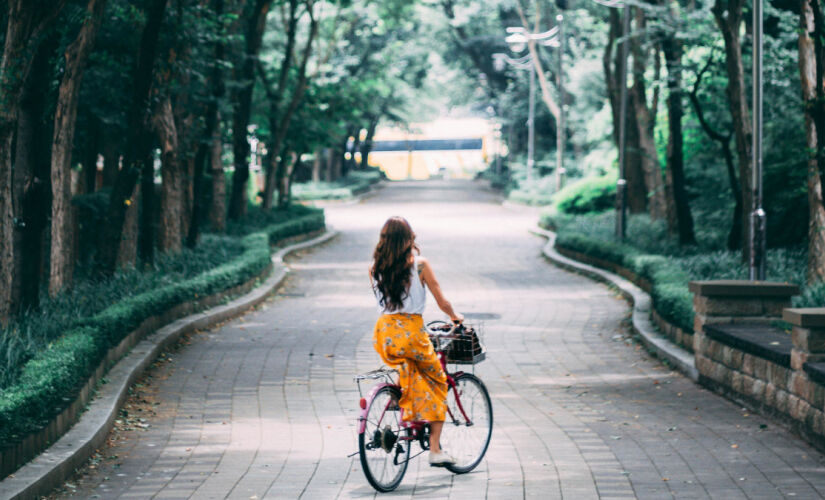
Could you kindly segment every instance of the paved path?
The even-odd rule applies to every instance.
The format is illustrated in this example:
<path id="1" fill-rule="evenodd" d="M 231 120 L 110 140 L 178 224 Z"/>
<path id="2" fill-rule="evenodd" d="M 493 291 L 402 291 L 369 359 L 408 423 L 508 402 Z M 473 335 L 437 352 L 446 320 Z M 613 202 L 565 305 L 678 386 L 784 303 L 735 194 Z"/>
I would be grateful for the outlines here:
<path id="1" fill-rule="evenodd" d="M 408 217 L 451 302 L 469 317 L 485 317 L 489 359 L 476 368 L 492 393 L 496 424 L 486 460 L 474 473 L 460 476 L 427 467 L 423 457 L 415 460 L 394 497 L 469 499 L 556 498 L 819 498 L 825 496 L 823 457 L 790 433 L 705 390 L 655 362 L 626 337 L 627 306 L 605 287 L 548 265 L 539 254 L 544 241 L 526 233 L 536 215 L 501 208 L 493 197 L 472 182 L 393 184 L 365 203 L 328 208 L 328 218 L 342 234 L 331 243 L 292 259 L 294 271 L 282 291 L 262 308 L 220 328 L 192 336 L 185 347 L 161 360 L 135 392 L 107 449 L 60 493 L 60 497 L 139 498 L 367 498 L 376 495 L 362 475 L 357 459 L 345 457 L 356 449 L 355 419 L 358 396 L 351 376 L 379 365 L 370 343 L 375 312 L 367 283 L 367 266 L 382 222 L 391 214 Z M 428 317 L 439 317 L 431 304 Z"/>

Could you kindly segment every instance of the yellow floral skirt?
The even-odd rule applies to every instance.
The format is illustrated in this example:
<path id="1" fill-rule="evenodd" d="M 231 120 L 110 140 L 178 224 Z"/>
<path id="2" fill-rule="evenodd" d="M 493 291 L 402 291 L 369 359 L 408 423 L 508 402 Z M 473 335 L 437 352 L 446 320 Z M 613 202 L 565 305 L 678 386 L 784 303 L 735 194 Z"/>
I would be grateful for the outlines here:
<path id="1" fill-rule="evenodd" d="M 428 421 L 444 421 L 446 412 L 447 383 L 445 374 L 424 327 L 421 314 L 383 314 L 376 323 L 374 335 L 374 348 L 386 364 L 399 370 L 399 381 L 402 388 L 402 396 L 399 403 L 403 409 L 403 421 L 423 420 Z"/>

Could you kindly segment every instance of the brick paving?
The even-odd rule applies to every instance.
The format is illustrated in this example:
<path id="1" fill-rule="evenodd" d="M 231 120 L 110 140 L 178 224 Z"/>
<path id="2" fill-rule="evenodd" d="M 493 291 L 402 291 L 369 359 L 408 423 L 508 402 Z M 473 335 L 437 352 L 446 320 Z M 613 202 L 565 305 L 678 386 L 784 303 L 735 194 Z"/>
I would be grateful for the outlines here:
<path id="1" fill-rule="evenodd" d="M 59 498 L 374 498 L 357 460 L 346 456 L 356 450 L 357 391 L 351 376 L 379 366 L 370 342 L 376 313 L 367 282 L 367 266 L 381 224 L 389 214 L 408 217 L 451 302 L 470 319 L 484 317 L 488 359 L 476 368 L 492 393 L 496 424 L 487 458 L 474 473 L 458 476 L 427 466 L 424 455 L 412 462 L 400 488 L 386 497 L 470 499 L 551 498 L 585 499 L 658 498 L 822 498 L 825 494 L 824 456 L 781 427 L 703 389 L 652 359 L 626 336 L 628 305 L 603 286 L 548 265 L 539 254 L 543 241 L 527 233 L 536 213 L 502 208 L 494 196 L 472 182 L 393 183 L 363 203 L 328 207 L 328 219 L 341 233 L 333 242 L 290 258 L 293 271 L 279 294 L 254 312 L 214 330 L 193 335 L 185 346 L 156 365 L 135 392 L 107 448 L 100 450 L 99 458 L 54 495 Z M 424 318 L 440 318 L 433 303 Z"/>

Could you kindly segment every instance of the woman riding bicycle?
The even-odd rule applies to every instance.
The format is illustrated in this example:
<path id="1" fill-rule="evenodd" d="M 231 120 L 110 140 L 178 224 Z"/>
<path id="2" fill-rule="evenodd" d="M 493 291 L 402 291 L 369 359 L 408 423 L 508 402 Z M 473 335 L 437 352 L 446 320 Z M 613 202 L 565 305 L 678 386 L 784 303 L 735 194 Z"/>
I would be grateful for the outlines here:
<path id="1" fill-rule="evenodd" d="M 443 466 L 456 462 L 448 453 L 440 448 L 439 440 L 445 419 L 447 390 L 446 376 L 424 327 L 422 316 L 426 300 L 425 288 L 429 288 L 440 309 L 458 324 L 464 317 L 454 311 L 449 301 L 445 299 L 431 267 L 426 259 L 417 255 L 420 251 L 415 242 L 415 235 L 407 221 L 400 217 L 390 217 L 382 228 L 369 273 L 371 282 L 381 314 L 375 326 L 374 347 L 385 363 L 398 369 L 402 395 L 399 401 L 404 421 L 428 421 L 430 425 L 430 445 L 429 462 L 431 466 Z"/>

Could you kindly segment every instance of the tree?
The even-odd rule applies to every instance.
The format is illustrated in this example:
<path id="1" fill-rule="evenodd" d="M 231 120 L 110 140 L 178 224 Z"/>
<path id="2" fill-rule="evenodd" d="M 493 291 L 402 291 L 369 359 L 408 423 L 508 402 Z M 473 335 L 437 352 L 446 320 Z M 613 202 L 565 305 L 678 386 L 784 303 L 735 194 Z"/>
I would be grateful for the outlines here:
<path id="1" fill-rule="evenodd" d="M 667 178 L 666 182 L 669 192 L 665 194 L 671 201 L 672 213 L 668 217 L 670 231 L 678 234 L 679 242 L 683 245 L 696 243 L 693 220 L 687 193 L 684 169 L 684 157 L 682 121 L 684 113 L 682 101 L 683 94 L 682 87 L 682 69 L 683 47 L 681 41 L 677 40 L 678 33 L 674 31 L 663 33 L 661 43 L 666 65 L 668 95 L 667 99 L 668 121 L 668 134 L 666 174 Z M 672 6 L 668 10 L 674 23 L 678 17 L 677 13 L 672 11 Z"/>
<path id="2" fill-rule="evenodd" d="M 11 190 L 13 182 L 12 173 L 13 136 L 16 129 L 22 89 L 31 68 L 34 55 L 43 35 L 65 4 L 65 0 L 7 0 L 6 5 L 7 23 L 3 53 L 0 62 L 0 87 L 2 94 L 0 101 L 0 323 L 7 320 L 11 307 L 11 287 L 14 263 L 13 235 L 15 220 Z"/>
<path id="3" fill-rule="evenodd" d="M 213 54 L 207 84 L 210 95 L 205 111 L 203 138 L 200 142 L 195 159 L 193 186 L 193 201 L 192 214 L 186 245 L 191 248 L 195 246 L 198 240 L 202 223 L 206 193 L 204 172 L 208 163 L 211 183 L 210 196 L 211 202 L 207 213 L 213 230 L 221 232 L 225 229 L 225 179 L 222 160 L 221 107 L 224 101 L 225 87 L 222 67 L 225 63 L 225 52 L 226 38 L 224 18 L 224 0 L 212 0 L 211 6 L 214 14 L 213 29 Z"/>
<path id="4" fill-rule="evenodd" d="M 714 61 L 712 52 L 706 63 L 698 73 L 691 91 L 688 95 L 700 126 L 708 137 L 719 144 L 723 155 L 729 184 L 735 203 L 732 218 L 732 222 L 727 241 L 727 249 L 732 250 L 740 250 L 742 243 L 742 214 L 741 193 L 734 163 L 733 153 L 730 143 L 733 136 L 733 131 L 722 133 L 711 125 L 705 116 L 705 112 L 699 98 L 699 90 L 704 76 Z"/>
<path id="5" fill-rule="evenodd" d="M 651 46 L 645 43 L 642 36 L 646 33 L 646 14 L 644 9 L 635 7 L 635 32 L 643 35 L 635 35 L 630 45 L 632 58 L 632 69 L 633 83 L 629 92 L 629 103 L 635 115 L 639 140 L 640 156 L 640 162 L 644 176 L 648 200 L 648 212 L 653 220 L 665 220 L 667 212 L 667 205 L 666 192 L 660 164 L 653 134 L 658 110 L 658 86 L 654 93 L 652 103 L 648 104 L 645 79 L 645 72 L 650 55 Z M 660 68 L 660 56 L 658 52 L 658 47 L 654 47 L 653 61 L 654 65 L 654 81 L 659 80 Z"/>
<path id="6" fill-rule="evenodd" d="M 260 72 L 264 87 L 270 102 L 269 120 L 271 141 L 269 145 L 269 151 L 262 204 L 264 209 L 270 209 L 273 204 L 273 195 L 277 185 L 278 191 L 278 206 L 284 208 L 287 199 L 288 185 L 284 181 L 289 178 L 287 170 L 288 162 L 281 159 L 283 143 L 288 132 L 291 121 L 306 92 L 307 84 L 307 66 L 318 30 L 318 22 L 314 14 L 314 1 L 304 1 L 305 10 L 310 20 L 308 32 L 297 70 L 296 80 L 285 110 L 280 108 L 286 89 L 288 76 L 292 66 L 298 17 L 296 12 L 298 0 L 290 0 L 288 18 L 285 23 L 287 27 L 287 39 L 277 83 L 271 83 L 263 68 Z"/>
<path id="7" fill-rule="evenodd" d="M 255 0 L 242 13 L 244 46 L 235 65 L 237 88 L 234 96 L 233 135 L 234 171 L 228 215 L 230 219 L 237 219 L 245 214 L 247 205 L 246 188 L 249 177 L 249 163 L 250 148 L 247 136 L 247 130 L 250 120 L 255 78 L 259 52 L 266 23 L 266 18 L 273 0 Z"/>
<path id="8" fill-rule="evenodd" d="M 51 203 L 49 181 L 52 131 L 54 123 L 49 110 L 52 106 L 49 89 L 53 76 L 53 58 L 59 43 L 58 36 L 49 35 L 38 49 L 22 92 L 16 132 L 12 190 L 17 221 L 14 233 L 14 272 L 11 297 L 12 313 L 38 307 L 41 278 L 43 274 L 45 233 L 48 224 Z"/>
<path id="9" fill-rule="evenodd" d="M 626 63 L 622 58 L 620 44 L 630 44 L 630 38 L 620 40 L 621 28 L 620 15 L 616 9 L 609 9 L 609 33 L 602 60 L 602 64 L 612 116 L 613 128 L 613 139 L 617 149 L 621 148 L 619 133 L 620 107 L 620 86 L 627 86 L 627 82 L 620 81 L 622 66 Z M 644 213 L 647 207 L 647 194 L 641 162 L 638 126 L 635 115 L 629 108 L 626 115 L 625 138 L 627 146 L 625 150 L 625 172 L 627 204 L 630 213 Z"/>
<path id="10" fill-rule="evenodd" d="M 64 73 L 59 88 L 56 108 L 51 163 L 52 196 L 49 294 L 53 297 L 72 281 L 74 257 L 71 241 L 72 237 L 70 220 L 72 212 L 71 203 L 71 182 L 70 171 L 79 93 L 86 62 L 94 44 L 106 4 L 106 0 L 89 0 L 86 9 L 86 17 L 75 39 L 66 49 Z M 92 165 L 87 166 L 96 172 L 96 167 Z"/>
<path id="11" fill-rule="evenodd" d="M 741 190 L 743 211 L 742 216 L 742 241 L 749 242 L 750 228 L 749 218 L 753 200 L 753 192 L 747 181 L 751 178 L 751 143 L 752 131 L 747 101 L 747 91 L 745 85 L 740 34 L 744 0 L 716 0 L 712 10 L 715 21 L 723 36 L 725 51 L 725 67 L 728 79 L 727 92 L 738 161 L 739 178 L 744 186 Z M 748 244 L 744 244 L 742 247 L 743 257 L 747 261 L 749 254 Z"/>
<path id="12" fill-rule="evenodd" d="M 141 39 L 138 60 L 134 70 L 134 90 L 128 118 L 128 134 L 126 150 L 123 163 L 111 192 L 100 250 L 100 274 L 113 275 L 118 265 L 118 258 L 127 212 L 135 213 L 137 209 L 132 199 L 136 184 L 142 170 L 146 171 L 146 164 L 151 165 L 151 134 L 147 122 L 150 91 L 154 75 L 153 69 L 157 53 L 160 30 L 168 0 L 152 0 L 149 7 Z"/>
<path id="13" fill-rule="evenodd" d="M 800 24 L 799 45 L 799 66 L 805 110 L 805 135 L 808 148 L 808 173 L 807 186 L 809 209 L 808 254 L 807 279 L 811 283 L 825 280 L 825 196 L 825 118 L 825 48 L 823 38 L 825 34 L 825 22 L 819 0 L 803 0 L 800 4 L 799 20 Z"/>

